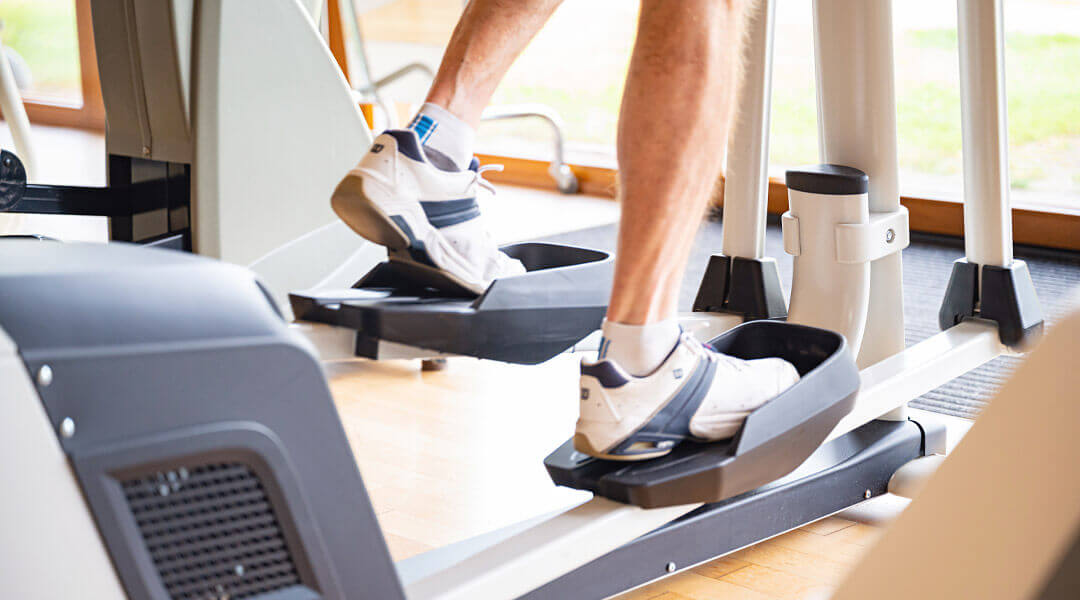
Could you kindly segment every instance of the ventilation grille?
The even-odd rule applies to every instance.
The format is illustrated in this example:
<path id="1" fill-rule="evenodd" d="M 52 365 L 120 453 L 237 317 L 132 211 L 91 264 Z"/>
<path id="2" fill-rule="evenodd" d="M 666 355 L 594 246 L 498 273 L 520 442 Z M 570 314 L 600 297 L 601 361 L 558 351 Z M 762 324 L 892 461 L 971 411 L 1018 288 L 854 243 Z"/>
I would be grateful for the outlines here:
<path id="1" fill-rule="evenodd" d="M 154 564 L 170 597 L 177 600 L 231 600 L 246 598 L 298 584 L 300 579 L 263 485 L 251 469 L 239 462 L 177 469 L 122 482 L 123 490 Z"/>

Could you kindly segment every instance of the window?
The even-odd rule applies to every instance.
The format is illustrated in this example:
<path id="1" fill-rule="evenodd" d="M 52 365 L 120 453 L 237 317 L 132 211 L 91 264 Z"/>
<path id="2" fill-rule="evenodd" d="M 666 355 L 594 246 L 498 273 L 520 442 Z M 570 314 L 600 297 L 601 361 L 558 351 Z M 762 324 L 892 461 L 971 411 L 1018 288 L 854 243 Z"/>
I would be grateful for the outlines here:
<path id="1" fill-rule="evenodd" d="M 104 128 L 104 112 L 101 101 L 93 43 L 89 0 L 2 0 L 0 4 L 0 21 L 4 22 L 0 34 L 14 68 L 31 121 L 36 123 L 100 129 Z"/>
<path id="2" fill-rule="evenodd" d="M 543 104 L 555 109 L 564 122 L 569 162 L 614 166 L 614 144 L 618 110 L 626 69 L 633 43 L 637 16 L 637 3 L 624 0 L 566 0 L 515 63 L 493 97 L 494 105 Z M 445 46 L 461 12 L 461 4 L 444 0 L 399 0 L 359 16 L 373 77 L 379 78 L 410 62 L 421 62 L 436 70 Z M 543 121 L 527 119 L 484 123 L 480 128 L 478 143 L 480 152 L 550 160 L 553 134 Z M 422 100 L 430 82 L 425 76 L 409 76 L 386 88 L 387 96 L 416 103 Z"/>
<path id="3" fill-rule="evenodd" d="M 25 97 L 36 100 L 79 105 L 82 101 L 81 76 L 74 0 L 5 0 L 0 5 L 0 19 L 4 23 L 0 32 L 16 74 Z"/>
<path id="4" fill-rule="evenodd" d="M 1010 173 L 1014 205 L 1080 210 L 1080 80 L 1071 72 L 1080 61 L 1080 2 L 1031 0 L 1005 3 L 1006 53 Z M 902 193 L 915 196 L 959 200 L 962 194 L 961 121 L 955 2 L 922 0 L 893 3 L 899 152 Z M 771 162 L 775 168 L 817 160 L 811 4 L 800 0 L 780 0 L 777 6 Z"/>

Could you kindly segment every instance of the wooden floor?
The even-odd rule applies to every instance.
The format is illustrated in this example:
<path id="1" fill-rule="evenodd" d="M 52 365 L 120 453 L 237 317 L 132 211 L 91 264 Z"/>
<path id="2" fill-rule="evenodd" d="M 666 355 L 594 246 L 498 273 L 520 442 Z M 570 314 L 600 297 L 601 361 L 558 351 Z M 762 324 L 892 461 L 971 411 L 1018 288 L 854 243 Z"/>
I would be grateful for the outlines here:
<path id="1" fill-rule="evenodd" d="M 541 465 L 545 455 L 572 434 L 577 407 L 577 357 L 565 354 L 541 366 L 525 367 L 463 358 L 451 359 L 445 372 L 420 372 L 418 361 L 332 363 L 327 367 L 338 408 L 393 556 L 397 560 L 580 502 L 589 495 L 553 486 Z M 637 600 L 825 598 L 881 530 L 834 516 L 620 596 Z"/>

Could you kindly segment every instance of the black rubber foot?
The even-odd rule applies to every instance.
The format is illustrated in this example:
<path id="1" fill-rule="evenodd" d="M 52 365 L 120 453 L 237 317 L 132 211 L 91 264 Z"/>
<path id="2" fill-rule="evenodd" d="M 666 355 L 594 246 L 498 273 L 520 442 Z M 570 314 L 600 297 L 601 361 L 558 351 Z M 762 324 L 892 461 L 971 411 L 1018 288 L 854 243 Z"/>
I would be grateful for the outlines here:
<path id="1" fill-rule="evenodd" d="M 939 325 L 943 330 L 953 326 L 966 319 L 978 318 L 996 322 L 999 329 L 999 337 L 1002 343 L 1012 348 L 1024 349 L 1032 345 L 1041 335 L 1044 323 L 1043 311 L 1035 290 L 1030 273 L 1024 261 L 1016 260 L 1008 267 L 986 265 L 982 267 L 982 278 L 979 282 L 979 266 L 962 258 L 954 262 L 948 285 L 939 314 Z"/>
<path id="2" fill-rule="evenodd" d="M 753 259 L 716 254 L 711 256 L 694 302 L 692 310 L 696 312 L 722 312 L 740 314 L 747 320 L 764 319 L 780 319 L 787 316 L 787 308 L 783 294 L 777 263 L 771 258 Z"/>

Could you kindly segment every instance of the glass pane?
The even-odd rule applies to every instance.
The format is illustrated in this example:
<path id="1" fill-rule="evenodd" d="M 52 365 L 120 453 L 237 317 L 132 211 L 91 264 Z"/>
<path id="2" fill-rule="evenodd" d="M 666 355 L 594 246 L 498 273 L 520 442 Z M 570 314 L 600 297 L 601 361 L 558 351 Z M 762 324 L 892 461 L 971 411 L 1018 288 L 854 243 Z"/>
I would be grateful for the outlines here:
<path id="1" fill-rule="evenodd" d="M 1080 0 L 1030 0 L 1005 3 L 1010 169 L 1014 200 L 1020 205 L 1033 203 L 1080 207 L 1080 79 L 1073 72 L 1080 63 Z M 497 104 L 541 103 L 555 109 L 564 121 L 570 161 L 613 166 L 615 133 L 620 96 L 635 32 L 638 3 L 624 0 L 567 0 L 511 69 L 494 96 Z M 904 194 L 959 199 L 963 191 L 955 1 L 910 0 L 893 3 L 899 150 L 902 190 Z M 771 158 L 774 176 L 786 166 L 818 161 L 811 3 L 804 0 L 778 0 L 775 41 Z M 462 7 L 459 3 L 441 0 L 399 0 L 360 16 L 375 78 L 416 60 L 435 68 Z M 483 124 L 479 135 L 481 151 L 544 158 L 551 155 L 551 132 L 542 121 L 523 120 Z M 388 96 L 412 102 L 421 101 L 429 82 L 424 76 L 411 75 L 387 88 Z"/>
<path id="2" fill-rule="evenodd" d="M 565 123 L 568 159 L 572 162 L 613 166 L 617 122 L 622 90 L 636 30 L 639 3 L 623 0 L 566 0 L 513 66 L 497 90 L 493 102 L 500 104 L 540 103 L 555 109 Z M 485 124 L 481 129 L 481 142 L 516 153 L 548 158 L 551 152 L 552 134 L 542 123 L 521 121 L 503 124 Z"/>
<path id="3" fill-rule="evenodd" d="M 1005 3 L 1006 55 L 1010 174 L 1014 203 L 1080 208 L 1080 79 L 1073 73 L 1080 62 L 1080 1 L 1028 0 Z M 956 199 L 962 198 L 962 165 L 956 3 L 933 0 L 911 0 L 893 3 L 899 150 L 902 192 L 910 195 Z M 771 162 L 777 176 L 785 166 L 817 160 L 811 4 L 800 0 L 780 0 L 777 9 Z"/>
<path id="4" fill-rule="evenodd" d="M 637 3 L 624 0 L 567 0 L 522 54 L 495 93 L 493 104 L 543 104 L 555 110 L 564 122 L 570 161 L 607 164 L 614 163 L 614 143 L 619 101 L 636 25 Z M 378 78 L 416 60 L 435 69 L 460 13 L 461 4 L 444 0 L 400 0 L 359 15 L 373 77 Z M 486 122 L 480 128 L 478 146 L 482 152 L 551 159 L 553 135 L 549 127 L 539 119 L 517 119 L 510 121 Z M 419 75 L 411 75 L 386 88 L 387 97 L 414 102 L 421 102 L 430 81 Z"/>
<path id="5" fill-rule="evenodd" d="M 47 102 L 51 100 L 71 104 L 81 104 L 81 77 L 74 0 L 3 0 L 0 4 L 0 20 L 4 24 L 0 34 L 16 73 L 16 77 L 25 97 Z"/>

